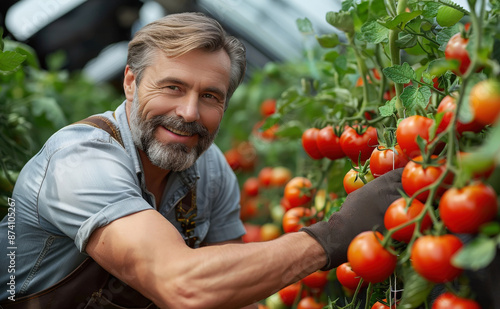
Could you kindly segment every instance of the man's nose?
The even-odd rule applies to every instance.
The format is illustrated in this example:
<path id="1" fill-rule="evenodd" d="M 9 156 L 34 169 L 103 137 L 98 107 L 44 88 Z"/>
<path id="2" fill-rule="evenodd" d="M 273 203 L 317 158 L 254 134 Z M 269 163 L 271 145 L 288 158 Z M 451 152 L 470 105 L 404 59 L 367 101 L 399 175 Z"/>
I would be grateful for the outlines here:
<path id="1" fill-rule="evenodd" d="M 185 100 L 179 104 L 176 109 L 176 114 L 181 117 L 187 122 L 192 122 L 196 121 L 200 119 L 199 109 L 198 106 L 199 102 L 199 98 L 198 95 L 194 94 L 190 94 L 189 96 L 186 96 L 186 100 Z"/>

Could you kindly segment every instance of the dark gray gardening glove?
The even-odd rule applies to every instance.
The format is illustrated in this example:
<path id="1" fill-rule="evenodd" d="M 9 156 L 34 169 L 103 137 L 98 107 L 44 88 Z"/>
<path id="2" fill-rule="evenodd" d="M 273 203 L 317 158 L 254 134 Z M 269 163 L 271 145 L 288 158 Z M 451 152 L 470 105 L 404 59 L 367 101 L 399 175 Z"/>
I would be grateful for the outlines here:
<path id="1" fill-rule="evenodd" d="M 348 195 L 340 210 L 332 215 L 327 222 L 323 221 L 301 229 L 317 240 L 322 246 L 327 254 L 327 263 L 321 270 L 328 270 L 334 268 L 347 261 L 347 249 L 352 239 L 360 233 L 364 231 L 369 231 L 375 228 L 380 231 L 384 230 L 384 218 L 385 212 L 389 205 L 401 196 L 397 189 L 402 190 L 401 179 L 403 167 L 383 175 L 370 182 Z"/>

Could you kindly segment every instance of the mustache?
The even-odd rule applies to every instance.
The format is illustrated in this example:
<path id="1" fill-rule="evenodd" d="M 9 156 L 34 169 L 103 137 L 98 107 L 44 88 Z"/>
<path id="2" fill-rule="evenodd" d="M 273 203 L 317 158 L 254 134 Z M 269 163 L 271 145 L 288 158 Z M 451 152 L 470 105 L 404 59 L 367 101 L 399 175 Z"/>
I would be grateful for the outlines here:
<path id="1" fill-rule="evenodd" d="M 196 134 L 201 138 L 209 136 L 209 132 L 207 128 L 201 124 L 197 122 L 185 122 L 182 117 L 178 117 L 163 115 L 158 115 L 153 117 L 148 121 L 151 128 L 157 128 L 158 126 L 162 126 L 191 134 Z"/>

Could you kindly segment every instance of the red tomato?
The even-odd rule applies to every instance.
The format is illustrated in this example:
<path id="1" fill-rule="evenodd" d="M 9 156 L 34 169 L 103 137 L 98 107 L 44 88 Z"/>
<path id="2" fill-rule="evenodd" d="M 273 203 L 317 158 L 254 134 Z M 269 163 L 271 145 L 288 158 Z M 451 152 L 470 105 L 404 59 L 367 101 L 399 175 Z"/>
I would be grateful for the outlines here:
<path id="1" fill-rule="evenodd" d="M 258 179 L 260 183 L 260 186 L 265 188 L 270 186 L 272 177 L 273 169 L 272 167 L 265 167 L 261 169 L 258 175 Z"/>
<path id="2" fill-rule="evenodd" d="M 316 302 L 316 301 L 313 297 L 309 296 L 307 296 L 300 300 L 298 304 L 297 309 L 322 309 L 325 305 L 326 307 L 326 303 L 320 302 Z"/>
<path id="3" fill-rule="evenodd" d="M 388 278 L 395 270 L 397 261 L 397 257 L 381 246 L 381 242 L 383 239 L 382 233 L 370 231 L 366 231 L 361 233 L 352 240 L 348 248 L 347 254 L 348 260 L 354 272 L 361 276 L 365 280 L 369 282 L 376 283 L 381 282 Z"/>
<path id="4" fill-rule="evenodd" d="M 320 130 L 317 128 L 309 128 L 303 132 L 302 139 L 302 144 L 305 151 L 312 159 L 318 160 L 323 158 L 324 156 L 323 155 L 318 148 L 317 141 L 317 137 Z"/>
<path id="5" fill-rule="evenodd" d="M 275 113 L 276 109 L 276 100 L 274 99 L 265 99 L 261 104 L 260 108 L 260 112 L 263 117 L 266 117 L 271 115 Z"/>
<path id="6" fill-rule="evenodd" d="M 298 176 L 291 179 L 286 185 L 284 189 L 284 198 L 288 200 L 289 203 L 292 208 L 294 207 L 306 205 L 311 201 L 313 193 L 312 190 L 312 184 L 310 180 L 304 177 Z"/>
<path id="7" fill-rule="evenodd" d="M 243 184 L 243 193 L 247 195 L 248 196 L 257 196 L 259 192 L 260 182 L 258 178 L 256 177 L 248 177 Z"/>
<path id="8" fill-rule="evenodd" d="M 374 178 L 376 178 L 392 170 L 403 167 L 407 164 L 409 160 L 402 150 L 399 145 L 395 145 L 394 149 L 382 147 L 378 147 L 374 149 L 370 157 L 370 170 Z"/>
<path id="9" fill-rule="evenodd" d="M 283 186 L 290 181 L 292 177 L 292 173 L 290 169 L 281 166 L 277 166 L 272 169 L 270 184 L 272 186 L 279 187 Z"/>
<path id="10" fill-rule="evenodd" d="M 264 124 L 265 120 L 261 120 L 255 124 L 252 130 L 252 134 L 258 138 L 262 139 L 266 141 L 270 141 L 275 139 L 277 138 L 276 133 L 279 128 L 279 125 L 277 124 L 272 125 L 271 127 L 265 130 L 260 129 Z"/>
<path id="11" fill-rule="evenodd" d="M 469 39 L 462 37 L 461 33 L 457 33 L 451 37 L 446 46 L 445 51 L 445 58 L 448 60 L 457 60 L 459 64 L 459 69 L 454 71 L 458 75 L 463 75 L 467 70 L 470 64 L 470 58 L 468 53 L 466 49 Z"/>
<path id="12" fill-rule="evenodd" d="M 359 173 L 353 169 L 350 169 L 346 174 L 343 179 L 343 182 L 344 188 L 347 194 L 349 194 L 356 190 L 360 188 L 364 185 L 363 181 L 358 177 L 357 177 Z M 366 182 L 367 181 L 368 182 L 374 179 L 374 178 L 370 172 L 365 175 Z"/>
<path id="13" fill-rule="evenodd" d="M 470 92 L 469 103 L 475 120 L 484 125 L 494 124 L 497 120 L 500 113 L 500 82 L 497 80 L 489 79 L 480 82 L 473 86 Z"/>
<path id="14" fill-rule="evenodd" d="M 291 206 L 289 201 L 285 198 L 283 196 L 280 201 L 280 205 L 282 206 L 285 211 L 287 211 L 293 207 Z"/>
<path id="15" fill-rule="evenodd" d="M 241 202 L 240 217 L 241 220 L 244 221 L 248 220 L 254 217 L 258 214 L 259 206 L 258 208 L 258 203 L 259 201 L 257 197 L 252 197 L 248 198 L 243 198 Z"/>
<path id="16" fill-rule="evenodd" d="M 301 282 L 299 281 L 297 282 L 292 284 L 278 291 L 278 293 L 281 298 L 283 302 L 286 306 L 292 306 L 299 293 L 301 286 Z"/>
<path id="17" fill-rule="evenodd" d="M 340 142 L 341 148 L 345 155 L 352 161 L 356 164 L 358 164 L 358 159 L 362 163 L 369 159 L 374 147 L 378 146 L 378 141 L 377 132 L 376 128 L 372 127 L 368 127 L 364 133 L 360 135 L 356 132 L 355 128 L 351 127 L 346 127 L 340 138 Z"/>
<path id="18" fill-rule="evenodd" d="M 448 127 L 455 112 L 456 108 L 456 99 L 449 95 L 442 99 L 438 106 L 437 111 L 439 113 L 443 113 L 443 116 L 437 130 L 438 133 L 442 132 Z M 468 123 L 463 123 L 457 120 L 456 126 L 456 130 L 458 134 L 462 134 L 464 132 L 469 131 L 477 133 L 481 131 L 485 127 L 474 119 Z"/>
<path id="19" fill-rule="evenodd" d="M 237 147 L 238 148 L 236 148 L 240 155 L 240 165 L 242 170 L 245 171 L 252 171 L 254 168 L 256 164 L 257 158 L 257 153 L 255 148 L 253 144 L 247 141 L 242 141 L 244 142 L 239 143 Z"/>
<path id="20" fill-rule="evenodd" d="M 384 225 L 388 230 L 402 225 L 415 218 L 421 214 L 424 209 L 424 204 L 419 201 L 414 199 L 409 207 L 406 207 L 406 199 L 402 197 L 393 202 L 387 209 L 384 218 Z M 393 233 L 391 238 L 402 242 L 409 243 L 413 235 L 416 225 L 414 223 Z M 431 227 L 432 223 L 431 218 L 427 213 L 421 221 L 420 230 L 421 232 L 426 230 Z"/>
<path id="21" fill-rule="evenodd" d="M 322 290 L 324 288 L 328 281 L 328 271 L 323 271 L 319 270 L 315 272 L 314 272 L 302 279 L 302 283 L 312 289 L 320 289 Z"/>
<path id="22" fill-rule="evenodd" d="M 397 308 L 396 305 L 397 304 L 394 304 L 390 307 L 380 302 L 376 302 L 371 308 L 372 309 L 387 309 L 391 308 L 389 309 Z M 383 300 L 387 302 L 387 300 L 385 299 Z"/>
<path id="23" fill-rule="evenodd" d="M 463 245 L 459 238 L 450 234 L 440 236 L 426 235 L 418 238 L 414 243 L 411 250 L 411 257 L 412 265 L 416 272 L 429 281 L 437 283 L 443 283 L 452 280 L 462 273 L 462 269 L 456 267 L 451 264 L 451 259 L 456 252 L 461 249 Z"/>
<path id="24" fill-rule="evenodd" d="M 239 170 L 241 167 L 241 156 L 237 149 L 235 148 L 231 148 L 233 149 L 230 149 L 225 152 L 224 153 L 225 158 L 232 170 Z"/>
<path id="25" fill-rule="evenodd" d="M 439 210 L 442 221 L 449 230 L 454 233 L 478 233 L 481 225 L 491 221 L 496 217 L 498 211 L 497 196 L 492 187 L 481 182 L 476 182 L 462 188 L 449 188 L 443 195 L 439 203 Z"/>
<path id="26" fill-rule="evenodd" d="M 436 298 L 432 306 L 432 309 L 451 309 L 449 308 L 458 309 L 481 309 L 480 305 L 476 302 L 474 300 L 465 298 L 459 297 L 449 292 L 445 292 Z"/>
<path id="27" fill-rule="evenodd" d="M 319 131 L 317 137 L 317 146 L 321 154 L 328 159 L 333 160 L 339 159 L 345 157 L 345 155 L 340 145 L 340 138 L 334 132 L 333 127 L 327 126 Z"/>
<path id="28" fill-rule="evenodd" d="M 403 151 L 409 158 L 413 158 L 422 154 L 416 141 L 417 137 L 418 136 L 422 137 L 425 141 L 429 142 L 429 130 L 434 122 L 433 120 L 419 115 L 415 115 L 406 118 L 401 121 L 398 126 L 396 132 L 396 136 L 397 142 Z"/>
<path id="29" fill-rule="evenodd" d="M 354 272 L 348 262 L 342 264 L 336 268 L 336 273 L 337 279 L 342 285 L 343 286 L 351 290 L 355 290 L 358 286 L 360 281 L 361 281 L 361 277 Z M 368 282 L 364 280 L 361 287 L 366 287 L 368 284 Z"/>
<path id="30" fill-rule="evenodd" d="M 315 223 L 315 219 L 310 217 L 314 215 L 314 213 L 310 208 L 300 207 L 295 207 L 285 212 L 283 216 L 282 223 L 283 230 L 285 233 L 298 232 L 302 227 L 310 225 Z"/>
<path id="31" fill-rule="evenodd" d="M 408 162 L 403 170 L 401 183 L 404 190 L 409 196 L 413 196 L 417 191 L 434 183 L 446 169 L 445 162 L 444 160 L 440 161 L 441 166 L 429 166 L 425 168 L 422 165 L 422 157 L 418 156 L 412 161 Z M 436 192 L 436 197 L 440 196 L 444 193 L 445 189 L 444 185 L 452 183 L 453 176 L 450 172 Z M 417 196 L 418 200 L 425 202 L 429 195 L 429 191 L 424 191 Z M 436 158 L 437 156 L 432 155 L 431 158 Z"/>
<path id="32" fill-rule="evenodd" d="M 244 223 L 245 231 L 246 229 L 246 234 L 242 236 L 243 241 L 247 243 L 252 242 L 257 242 L 261 241 L 260 234 L 261 236 L 261 229 L 259 225 L 252 224 L 248 223 Z"/>

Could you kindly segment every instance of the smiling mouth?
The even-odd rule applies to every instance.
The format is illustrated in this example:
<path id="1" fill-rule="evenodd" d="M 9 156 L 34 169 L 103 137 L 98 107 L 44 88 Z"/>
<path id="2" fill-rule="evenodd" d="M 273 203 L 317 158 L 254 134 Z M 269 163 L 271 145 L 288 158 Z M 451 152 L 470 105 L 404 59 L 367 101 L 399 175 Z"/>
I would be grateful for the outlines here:
<path id="1" fill-rule="evenodd" d="M 163 126 L 165 129 L 177 135 L 184 136 L 192 136 L 194 135 L 188 132 L 181 131 L 168 127 Z"/>

